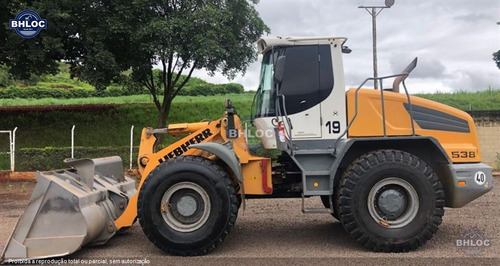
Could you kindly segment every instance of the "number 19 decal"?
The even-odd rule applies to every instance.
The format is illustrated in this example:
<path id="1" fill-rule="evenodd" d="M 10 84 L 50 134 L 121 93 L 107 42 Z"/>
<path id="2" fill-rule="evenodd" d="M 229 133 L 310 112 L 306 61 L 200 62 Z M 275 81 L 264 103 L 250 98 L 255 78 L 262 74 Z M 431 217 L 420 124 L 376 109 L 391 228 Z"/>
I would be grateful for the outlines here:
<path id="1" fill-rule="evenodd" d="M 333 134 L 340 133 L 341 127 L 341 126 L 339 121 L 328 121 L 326 124 L 327 129 L 328 127 L 329 134 Z"/>

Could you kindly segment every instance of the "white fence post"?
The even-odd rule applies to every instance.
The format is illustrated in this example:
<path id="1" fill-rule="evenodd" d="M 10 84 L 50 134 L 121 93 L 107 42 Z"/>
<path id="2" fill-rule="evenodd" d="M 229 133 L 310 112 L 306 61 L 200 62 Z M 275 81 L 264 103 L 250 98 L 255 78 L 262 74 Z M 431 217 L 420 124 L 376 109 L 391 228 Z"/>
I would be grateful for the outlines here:
<path id="1" fill-rule="evenodd" d="M 133 159 L 133 135 L 134 125 L 132 125 L 130 131 L 130 158 L 129 169 L 132 169 Z"/>
<path id="2" fill-rule="evenodd" d="M 8 151 L 10 158 L 9 156 L 10 164 L 10 171 L 14 172 L 15 168 L 15 134 L 17 130 L 17 127 L 15 127 L 14 130 L 0 130 L 0 133 L 9 135 L 9 153 Z M 7 152 L 2 152 L 2 154 L 5 154 Z"/>
<path id="3" fill-rule="evenodd" d="M 73 125 L 71 131 L 71 158 L 74 158 L 74 135 L 75 125 Z"/>
<path id="4" fill-rule="evenodd" d="M 11 172 L 14 172 L 15 170 L 15 148 L 16 134 L 17 128 L 16 126 L 12 132 L 11 150 L 10 158 L 11 160 Z"/>

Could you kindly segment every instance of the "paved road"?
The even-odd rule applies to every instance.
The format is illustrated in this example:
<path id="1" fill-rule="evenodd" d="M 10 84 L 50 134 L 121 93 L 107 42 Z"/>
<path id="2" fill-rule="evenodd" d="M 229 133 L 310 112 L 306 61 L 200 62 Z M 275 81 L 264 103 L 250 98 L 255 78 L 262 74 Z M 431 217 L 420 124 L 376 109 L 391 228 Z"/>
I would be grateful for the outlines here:
<path id="1" fill-rule="evenodd" d="M 447 265 L 470 264 L 477 265 L 481 264 L 500 265 L 500 197 L 500 178 L 495 178 L 497 186 L 486 195 L 461 209 L 447 209 L 438 233 L 423 247 L 416 251 L 407 253 L 373 253 L 362 248 L 349 238 L 340 224 L 328 215 L 303 215 L 300 210 L 300 199 L 282 199 L 248 200 L 246 212 L 240 211 L 236 226 L 222 244 L 211 254 L 201 257 L 172 257 L 165 254 L 148 241 L 137 224 L 123 234 L 116 236 L 103 246 L 86 248 L 65 259 L 94 260 L 111 263 L 111 259 L 136 259 L 136 264 L 144 260 L 153 264 L 174 265 L 209 265 L 213 264 L 240 265 L 272 264 L 276 265 L 347 264 L 380 264 L 384 265 L 401 264 L 438 264 Z M 33 183 L 0 183 L 0 246 L 2 250 L 11 231 L 24 208 L 33 187 Z M 455 246 L 455 239 L 459 238 L 465 230 L 474 227 L 480 229 L 491 242 L 491 246 L 477 256 L 467 255 Z M 307 205 L 321 204 L 317 199 L 308 199 Z"/>

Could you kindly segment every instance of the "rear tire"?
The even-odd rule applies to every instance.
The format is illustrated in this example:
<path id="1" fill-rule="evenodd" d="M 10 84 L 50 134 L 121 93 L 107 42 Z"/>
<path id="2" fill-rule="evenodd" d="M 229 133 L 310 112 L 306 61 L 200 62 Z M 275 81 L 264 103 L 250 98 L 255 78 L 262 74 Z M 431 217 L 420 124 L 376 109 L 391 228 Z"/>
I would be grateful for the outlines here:
<path id="1" fill-rule="evenodd" d="M 203 255 L 215 249 L 216 245 L 224 240 L 235 223 L 238 210 L 238 201 L 233 184 L 226 172 L 214 162 L 203 157 L 181 156 L 166 161 L 153 170 L 147 178 L 141 188 L 138 200 L 138 215 L 141 226 L 148 239 L 159 248 L 173 255 L 190 256 Z"/>
<path id="2" fill-rule="evenodd" d="M 424 161 L 409 153 L 397 150 L 380 150 L 366 154 L 351 164 L 341 179 L 340 198 L 339 204 L 340 214 L 340 220 L 350 236 L 363 246 L 374 251 L 391 252 L 404 252 L 416 249 L 426 243 L 436 232 L 444 214 L 444 193 L 440 182 L 436 174 Z"/>

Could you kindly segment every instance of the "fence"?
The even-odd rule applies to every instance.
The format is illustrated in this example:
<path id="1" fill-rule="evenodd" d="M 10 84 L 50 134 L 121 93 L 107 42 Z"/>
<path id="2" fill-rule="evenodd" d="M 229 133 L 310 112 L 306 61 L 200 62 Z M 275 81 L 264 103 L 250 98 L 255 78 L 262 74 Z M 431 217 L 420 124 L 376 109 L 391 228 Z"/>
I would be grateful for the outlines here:
<path id="1" fill-rule="evenodd" d="M 134 134 L 133 129 L 134 131 L 134 125 L 132 125 L 130 129 L 130 144 L 129 155 L 130 153 L 129 160 L 129 169 L 132 169 L 133 165 L 133 138 Z M 71 158 L 74 158 L 75 146 L 75 131 L 76 127 L 74 124 L 71 129 Z"/>
<path id="2" fill-rule="evenodd" d="M 115 155 L 119 155 L 123 158 L 129 157 L 128 167 L 132 170 L 134 159 L 134 147 L 133 143 L 134 131 L 134 124 L 130 128 L 130 146 L 126 147 L 102 147 L 98 149 L 79 146 L 80 147 L 75 146 L 75 140 L 76 126 L 72 124 L 71 131 L 71 147 L 48 147 L 40 149 L 41 148 L 25 148 L 20 150 L 20 155 L 22 160 L 20 166 L 24 171 L 29 170 L 48 170 L 48 169 L 64 167 L 61 159 L 60 162 L 55 162 L 48 157 L 55 156 L 58 161 L 62 157 L 66 158 L 69 156 L 72 158 L 78 158 L 89 157 L 91 158 Z M 0 130 L 0 134 L 8 134 L 9 138 L 9 152 L 0 152 L 0 154 L 8 154 L 9 156 L 10 171 L 14 172 L 16 168 L 15 166 L 16 148 L 16 135 L 17 127 L 12 130 Z M 23 160 L 30 161 L 28 162 L 23 162 Z M 102 150 L 102 154 L 98 153 Z M 31 163 L 32 167 L 29 166 Z"/>
<path id="3" fill-rule="evenodd" d="M 9 136 L 9 152 L 0 152 L 0 154 L 9 154 L 10 164 L 10 171 L 15 171 L 15 139 L 17 128 L 16 126 L 13 130 L 0 130 L 0 134 L 8 134 Z"/>

